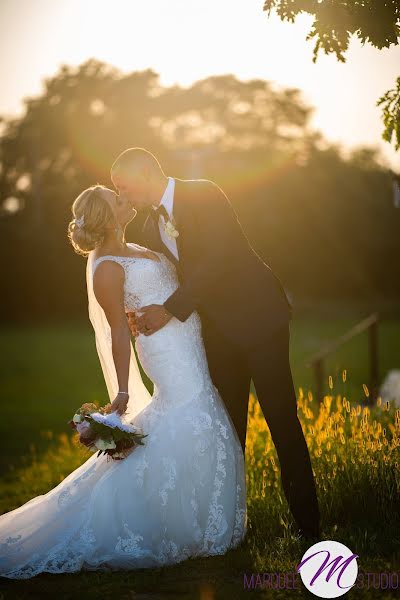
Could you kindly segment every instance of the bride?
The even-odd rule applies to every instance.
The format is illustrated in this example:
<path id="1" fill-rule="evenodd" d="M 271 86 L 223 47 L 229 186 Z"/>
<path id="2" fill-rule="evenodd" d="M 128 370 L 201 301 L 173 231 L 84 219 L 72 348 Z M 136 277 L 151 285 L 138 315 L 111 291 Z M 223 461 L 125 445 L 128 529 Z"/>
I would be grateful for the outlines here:
<path id="1" fill-rule="evenodd" d="M 202 339 L 200 318 L 195 311 L 184 323 L 172 317 L 164 327 L 151 335 L 139 334 L 136 338 L 136 351 L 143 369 L 154 383 L 154 392 L 151 397 L 142 380 L 133 349 L 126 313 L 152 303 L 162 304 L 179 285 L 175 268 L 165 255 L 125 241 L 125 226 L 136 216 L 128 202 L 103 186 L 97 185 L 82 192 L 71 206 L 74 218 L 69 225 L 68 236 L 76 252 L 88 257 L 86 270 L 89 316 L 95 331 L 96 346 L 111 402 L 111 408 L 147 434 L 143 446 L 137 446 L 124 460 L 114 461 L 94 454 L 53 489 L 0 516 L 0 576 L 17 579 L 31 578 L 41 572 L 62 573 L 83 570 L 113 570 L 165 566 L 190 558 L 222 554 L 240 544 L 247 532 L 246 491 L 244 456 L 236 431 L 223 402 L 211 380 Z"/>

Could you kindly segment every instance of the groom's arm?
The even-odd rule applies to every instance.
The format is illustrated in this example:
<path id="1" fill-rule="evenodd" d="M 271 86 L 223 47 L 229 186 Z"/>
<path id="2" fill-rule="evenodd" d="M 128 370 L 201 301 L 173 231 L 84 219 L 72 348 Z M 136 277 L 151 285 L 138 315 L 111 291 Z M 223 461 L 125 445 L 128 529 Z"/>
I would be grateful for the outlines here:
<path id="1" fill-rule="evenodd" d="M 190 275 L 164 303 L 164 307 L 170 313 L 181 321 L 185 321 L 198 306 L 202 291 L 207 287 L 217 286 L 224 275 L 232 266 L 230 247 L 233 242 L 231 235 L 233 219 L 238 222 L 237 217 L 228 199 L 222 190 L 212 182 L 207 182 L 207 187 L 202 198 L 198 200 L 198 206 L 192 206 L 196 212 L 198 229 L 195 234 L 202 236 L 202 253 Z"/>

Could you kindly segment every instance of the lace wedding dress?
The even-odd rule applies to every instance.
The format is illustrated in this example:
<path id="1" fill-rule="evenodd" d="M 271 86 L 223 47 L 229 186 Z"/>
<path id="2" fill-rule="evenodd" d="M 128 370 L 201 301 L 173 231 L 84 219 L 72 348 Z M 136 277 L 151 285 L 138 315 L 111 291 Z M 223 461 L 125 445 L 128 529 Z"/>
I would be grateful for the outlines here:
<path id="1" fill-rule="evenodd" d="M 143 368 L 154 383 L 154 393 L 129 420 L 148 434 L 143 443 L 123 460 L 115 461 L 94 454 L 53 489 L 0 516 L 0 576 L 18 579 L 31 578 L 41 572 L 59 573 L 83 570 L 113 570 L 165 566 L 188 558 L 223 554 L 240 543 L 246 535 L 247 526 L 245 468 L 242 449 L 229 415 L 210 377 L 201 334 L 201 322 L 194 311 L 184 323 L 173 317 L 160 331 L 149 336 L 139 335 L 136 341 L 136 350 Z M 175 266 L 161 253 L 153 253 L 159 258 L 102 256 L 93 261 L 91 272 L 104 260 L 114 260 L 123 267 L 125 274 L 125 310 L 134 310 L 149 304 L 162 304 L 178 286 Z M 103 372 L 111 367 L 102 362 Z M 135 398 L 130 397 L 131 406 L 135 404 Z"/>

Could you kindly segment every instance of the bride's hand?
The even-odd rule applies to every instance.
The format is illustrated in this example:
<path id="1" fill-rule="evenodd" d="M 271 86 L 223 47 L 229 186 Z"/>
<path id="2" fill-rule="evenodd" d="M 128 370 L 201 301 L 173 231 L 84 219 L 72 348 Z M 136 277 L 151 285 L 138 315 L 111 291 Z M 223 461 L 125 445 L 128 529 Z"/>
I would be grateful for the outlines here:
<path id="1" fill-rule="evenodd" d="M 136 315 L 134 311 L 127 311 L 126 314 L 128 322 L 129 327 L 132 334 L 135 338 L 138 337 L 139 333 L 137 326 L 136 319 Z"/>
<path id="2" fill-rule="evenodd" d="M 110 407 L 107 412 L 116 412 L 120 415 L 122 415 L 126 410 L 128 404 L 129 398 L 130 397 L 126 394 L 117 394 L 117 395 L 111 404 Z"/>

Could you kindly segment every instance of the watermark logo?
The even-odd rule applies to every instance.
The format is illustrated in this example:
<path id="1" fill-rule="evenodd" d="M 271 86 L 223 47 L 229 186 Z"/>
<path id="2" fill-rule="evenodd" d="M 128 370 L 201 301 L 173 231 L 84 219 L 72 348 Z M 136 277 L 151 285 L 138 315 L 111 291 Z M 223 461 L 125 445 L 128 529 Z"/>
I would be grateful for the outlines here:
<path id="1" fill-rule="evenodd" d="M 322 598 L 335 598 L 343 595 L 351 589 L 355 584 L 358 572 L 357 555 L 344 545 L 336 541 L 328 540 L 324 540 L 313 545 L 306 551 L 296 569 L 300 574 L 303 583 L 307 589 L 315 595 Z"/>

